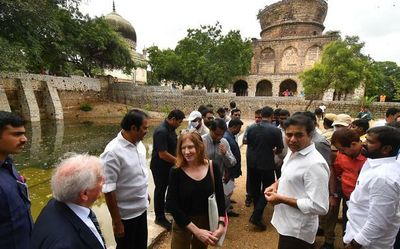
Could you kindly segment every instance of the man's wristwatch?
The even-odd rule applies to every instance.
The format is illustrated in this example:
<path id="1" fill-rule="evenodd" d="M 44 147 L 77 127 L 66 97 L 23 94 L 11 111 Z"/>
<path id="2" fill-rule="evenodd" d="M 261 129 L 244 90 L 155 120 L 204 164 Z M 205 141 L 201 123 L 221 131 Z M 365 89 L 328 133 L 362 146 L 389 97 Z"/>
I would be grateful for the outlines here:
<path id="1" fill-rule="evenodd" d="M 220 220 L 218 223 L 218 225 L 223 225 L 221 226 L 225 227 L 225 222 Z"/>
<path id="2" fill-rule="evenodd" d="M 330 193 L 329 195 L 334 197 L 337 198 L 338 198 L 338 194 L 336 193 Z"/>

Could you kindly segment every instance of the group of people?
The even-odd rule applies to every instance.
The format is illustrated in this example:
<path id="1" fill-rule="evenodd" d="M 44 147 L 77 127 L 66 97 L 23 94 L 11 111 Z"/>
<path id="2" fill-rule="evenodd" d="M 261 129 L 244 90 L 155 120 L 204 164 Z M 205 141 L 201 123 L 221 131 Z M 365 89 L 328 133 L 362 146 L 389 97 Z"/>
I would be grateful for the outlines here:
<path id="1" fill-rule="evenodd" d="M 335 226 L 338 220 L 339 207 L 342 200 L 343 242 L 346 248 L 369 248 L 373 249 L 400 248 L 400 238 L 396 239 L 400 226 L 400 161 L 398 157 L 400 145 L 399 109 L 391 108 L 386 112 L 386 119 L 376 122 L 371 129 L 369 120 L 361 118 L 353 120 L 349 115 L 326 113 L 325 108 L 310 112 L 297 112 L 291 115 L 289 111 L 266 106 L 255 111 L 255 122 L 247 127 L 243 135 L 243 144 L 247 144 L 246 206 L 254 205 L 249 221 L 256 229 L 265 230 L 267 226 L 263 217 L 263 211 L 268 203 L 275 207 L 271 222 L 279 234 L 278 249 L 295 248 L 314 248 L 315 236 L 324 235 L 323 249 L 334 248 Z M 147 248 L 147 209 L 150 203 L 148 188 L 149 172 L 146 163 L 146 149 L 142 141 L 149 129 L 149 117 L 142 111 L 133 108 L 121 120 L 121 130 L 115 138 L 108 143 L 100 157 L 83 154 L 71 154 L 62 159 L 55 167 L 51 180 L 52 198 L 43 209 L 34 224 L 30 212 L 30 201 L 25 180 L 16 170 L 11 154 L 19 153 L 27 141 L 23 119 L 11 112 L 0 111 L 0 248 L 14 249 L 106 248 L 106 243 L 96 217 L 91 207 L 103 192 L 112 221 L 113 232 L 118 249 L 131 248 Z M 171 249 L 204 248 L 215 245 L 227 230 L 227 217 L 237 217 L 232 196 L 235 180 L 242 175 L 240 147 L 238 141 L 242 126 L 241 112 L 232 101 L 229 108 L 218 108 L 215 118 L 212 105 L 202 106 L 189 114 L 187 129 L 176 132 L 186 117 L 180 109 L 172 110 L 154 132 L 150 166 L 155 185 L 154 198 L 155 223 L 172 231 Z M 211 231 L 209 224 L 208 199 L 214 194 L 218 211 L 218 227 Z M 167 220 L 166 211 L 172 215 L 173 221 Z"/>

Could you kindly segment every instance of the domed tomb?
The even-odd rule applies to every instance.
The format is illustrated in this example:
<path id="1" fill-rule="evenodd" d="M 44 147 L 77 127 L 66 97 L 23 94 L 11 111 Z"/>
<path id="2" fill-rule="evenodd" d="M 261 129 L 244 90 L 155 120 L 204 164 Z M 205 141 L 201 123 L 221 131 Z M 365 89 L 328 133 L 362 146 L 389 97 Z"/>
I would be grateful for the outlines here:
<path id="1" fill-rule="evenodd" d="M 259 12 L 258 17 L 260 21 L 261 29 L 262 30 L 260 34 L 263 39 L 272 39 L 286 37 L 311 36 L 321 35 L 325 27 L 324 27 L 323 23 L 326 17 L 328 8 L 326 1 L 322 0 L 283 0 L 265 7 L 264 9 Z"/>
<path id="2" fill-rule="evenodd" d="M 136 50 L 136 46 L 137 40 L 136 32 L 134 28 L 129 21 L 128 21 L 115 12 L 115 7 L 112 12 L 104 17 L 108 24 L 109 23 L 114 29 L 114 30 L 118 32 L 126 39 L 133 50 Z"/>

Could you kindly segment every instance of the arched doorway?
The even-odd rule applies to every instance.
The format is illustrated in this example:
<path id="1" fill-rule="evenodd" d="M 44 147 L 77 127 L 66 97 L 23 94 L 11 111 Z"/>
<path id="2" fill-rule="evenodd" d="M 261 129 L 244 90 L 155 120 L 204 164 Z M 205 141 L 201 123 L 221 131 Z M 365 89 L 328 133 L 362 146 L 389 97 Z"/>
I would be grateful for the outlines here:
<path id="1" fill-rule="evenodd" d="M 279 96 L 296 96 L 297 94 L 297 84 L 294 80 L 290 79 L 286 79 L 288 80 L 284 80 L 280 85 Z"/>
<path id="2" fill-rule="evenodd" d="M 246 81 L 242 80 L 239 80 L 235 82 L 233 86 L 233 92 L 236 93 L 236 96 L 247 96 L 248 94 L 248 85 Z"/>
<path id="3" fill-rule="evenodd" d="M 270 81 L 266 80 L 263 80 L 259 82 L 256 87 L 256 92 L 255 96 L 272 96 L 272 83 Z"/>

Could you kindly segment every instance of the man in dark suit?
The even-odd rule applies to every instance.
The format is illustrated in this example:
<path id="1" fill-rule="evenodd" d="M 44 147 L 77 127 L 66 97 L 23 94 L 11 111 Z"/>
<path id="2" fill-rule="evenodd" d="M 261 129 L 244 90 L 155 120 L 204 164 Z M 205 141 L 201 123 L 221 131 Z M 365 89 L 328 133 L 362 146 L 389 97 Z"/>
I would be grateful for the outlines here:
<path id="1" fill-rule="evenodd" d="M 81 155 L 73 155 L 63 160 L 57 167 L 51 179 L 51 185 L 54 199 L 51 199 L 44 208 L 38 218 L 34 227 L 32 237 L 32 249 L 105 249 L 105 243 L 96 217 L 90 208 L 100 195 L 104 180 L 101 161 L 96 157 L 83 154 Z"/>
<path id="2" fill-rule="evenodd" d="M 32 221 L 30 211 L 30 203 L 24 178 L 18 174 L 10 154 L 15 154 L 21 151 L 27 141 L 25 134 L 24 121 L 17 115 L 13 113 L 4 111 L 0 111 L 0 248 L 9 249 L 24 249 L 29 248 L 30 237 L 32 230 Z"/>

